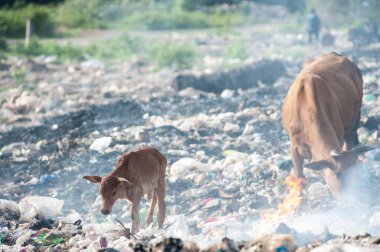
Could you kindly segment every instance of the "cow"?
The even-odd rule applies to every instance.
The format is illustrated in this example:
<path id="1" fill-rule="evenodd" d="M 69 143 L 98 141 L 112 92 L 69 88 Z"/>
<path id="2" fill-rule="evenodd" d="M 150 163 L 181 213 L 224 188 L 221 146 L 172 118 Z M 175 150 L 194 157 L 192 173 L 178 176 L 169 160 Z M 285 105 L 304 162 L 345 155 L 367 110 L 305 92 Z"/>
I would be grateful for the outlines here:
<path id="1" fill-rule="evenodd" d="M 340 177 L 355 164 L 359 155 L 372 149 L 367 146 L 359 146 L 357 131 L 359 125 L 361 112 L 361 104 L 363 93 L 363 81 L 361 72 L 358 67 L 347 58 L 333 52 L 311 61 L 307 62 L 289 89 L 282 108 L 283 126 L 290 139 L 290 151 L 293 164 L 293 175 L 297 178 L 304 178 L 303 167 L 321 171 L 324 178 L 332 194 L 336 199 L 341 200 L 342 181 Z M 304 160 L 310 161 L 304 167 Z"/>
<path id="2" fill-rule="evenodd" d="M 165 176 L 167 161 L 165 157 L 157 150 L 153 148 L 145 148 L 140 150 L 131 152 L 121 155 L 115 168 L 111 173 L 104 177 L 96 176 L 85 176 L 82 178 L 91 182 L 100 184 L 99 194 L 102 200 L 101 214 L 107 215 L 111 213 L 115 201 L 119 199 L 128 199 L 132 204 L 131 210 L 132 230 L 133 234 L 137 232 L 140 225 L 139 216 L 139 207 L 140 201 L 144 194 L 151 198 L 150 208 L 146 217 L 146 228 L 152 223 L 152 217 L 156 204 L 158 204 L 158 228 L 162 228 L 165 217 L 165 204 L 164 200 L 165 194 Z"/>

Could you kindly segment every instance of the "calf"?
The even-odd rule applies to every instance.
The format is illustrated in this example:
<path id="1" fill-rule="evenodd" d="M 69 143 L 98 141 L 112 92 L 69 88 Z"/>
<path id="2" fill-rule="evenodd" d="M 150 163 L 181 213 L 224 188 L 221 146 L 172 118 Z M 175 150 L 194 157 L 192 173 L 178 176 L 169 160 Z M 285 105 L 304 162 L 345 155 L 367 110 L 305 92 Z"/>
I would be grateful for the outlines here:
<path id="1" fill-rule="evenodd" d="M 96 176 L 84 176 L 83 178 L 93 183 L 100 183 L 100 188 L 99 193 L 102 199 L 101 213 L 107 215 L 111 213 L 115 201 L 119 199 L 128 199 L 132 204 L 131 212 L 132 226 L 132 233 L 136 233 L 139 227 L 139 205 L 143 194 L 152 195 L 150 207 L 146 219 L 146 228 L 152 223 L 152 217 L 155 206 L 158 202 L 158 228 L 162 228 L 165 217 L 165 204 L 164 200 L 165 194 L 165 176 L 167 161 L 165 157 L 157 150 L 153 148 L 146 148 L 137 151 L 124 154 L 120 157 L 114 171 L 104 177 Z"/>
<path id="2" fill-rule="evenodd" d="M 336 198 L 340 200 L 341 184 L 339 178 L 341 173 L 354 165 L 359 155 L 371 149 L 365 146 L 355 147 L 358 143 L 357 129 L 360 121 L 360 112 L 363 93 L 363 82 L 361 73 L 357 66 L 347 58 L 334 53 L 330 53 L 306 64 L 291 86 L 289 90 L 282 108 L 283 118 L 283 126 L 290 138 L 291 145 L 290 150 L 294 167 L 293 174 L 298 178 L 304 177 L 303 170 L 303 164 L 304 158 L 310 162 L 304 166 L 321 172 L 331 192 Z"/>

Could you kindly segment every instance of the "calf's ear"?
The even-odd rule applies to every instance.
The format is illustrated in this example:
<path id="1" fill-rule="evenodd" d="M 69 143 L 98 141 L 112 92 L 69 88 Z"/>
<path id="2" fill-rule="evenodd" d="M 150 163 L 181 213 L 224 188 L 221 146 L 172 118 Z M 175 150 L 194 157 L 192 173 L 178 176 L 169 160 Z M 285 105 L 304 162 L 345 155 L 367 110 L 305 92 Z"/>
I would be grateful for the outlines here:
<path id="1" fill-rule="evenodd" d="M 120 177 L 116 177 L 120 183 L 128 187 L 134 186 L 133 185 L 131 182 L 124 178 Z"/>
<path id="2" fill-rule="evenodd" d="M 98 176 L 83 176 L 82 178 L 87 180 L 93 183 L 101 183 L 102 177 Z"/>
<path id="3" fill-rule="evenodd" d="M 308 168 L 314 170 L 321 170 L 327 168 L 332 168 L 332 164 L 328 161 L 326 160 L 322 160 L 320 161 L 312 162 L 304 165 L 305 168 Z"/>

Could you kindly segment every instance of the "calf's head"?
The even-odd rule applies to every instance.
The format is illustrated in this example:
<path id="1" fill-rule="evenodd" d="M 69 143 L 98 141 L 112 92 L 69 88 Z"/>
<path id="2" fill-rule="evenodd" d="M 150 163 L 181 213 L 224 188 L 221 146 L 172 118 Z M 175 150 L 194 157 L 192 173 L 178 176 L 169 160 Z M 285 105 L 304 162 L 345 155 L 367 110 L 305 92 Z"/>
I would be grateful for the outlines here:
<path id="1" fill-rule="evenodd" d="M 309 163 L 304 166 L 306 168 L 323 171 L 322 172 L 325 180 L 330 190 L 334 197 L 338 199 L 342 199 L 341 191 L 342 189 L 344 175 L 349 172 L 350 168 L 356 164 L 359 155 L 363 154 L 368 151 L 375 149 L 368 146 L 359 146 L 349 151 L 345 151 L 339 152 L 334 150 L 330 152 L 330 157 L 325 160 L 318 161 Z"/>
<path id="2" fill-rule="evenodd" d="M 112 212 L 112 208 L 117 199 L 126 198 L 127 193 L 128 189 L 132 187 L 132 185 L 127 179 L 119 177 L 111 176 L 104 176 L 106 177 L 94 176 L 85 176 L 82 178 L 94 183 L 100 183 L 99 195 L 101 196 L 102 201 L 101 214 L 107 215 Z"/>

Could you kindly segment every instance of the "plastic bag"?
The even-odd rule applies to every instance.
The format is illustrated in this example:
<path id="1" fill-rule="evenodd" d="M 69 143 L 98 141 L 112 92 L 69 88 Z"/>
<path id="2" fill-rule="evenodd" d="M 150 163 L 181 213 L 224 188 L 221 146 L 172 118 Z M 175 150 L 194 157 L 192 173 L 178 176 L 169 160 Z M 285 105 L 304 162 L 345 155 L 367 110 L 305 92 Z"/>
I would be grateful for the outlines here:
<path id="1" fill-rule="evenodd" d="M 59 214 L 64 203 L 64 201 L 53 198 L 48 197 L 36 196 L 29 196 L 24 198 L 19 202 L 18 206 L 20 211 L 21 216 L 19 220 L 30 221 L 38 215 L 38 216 L 46 218 L 56 216 Z"/>

